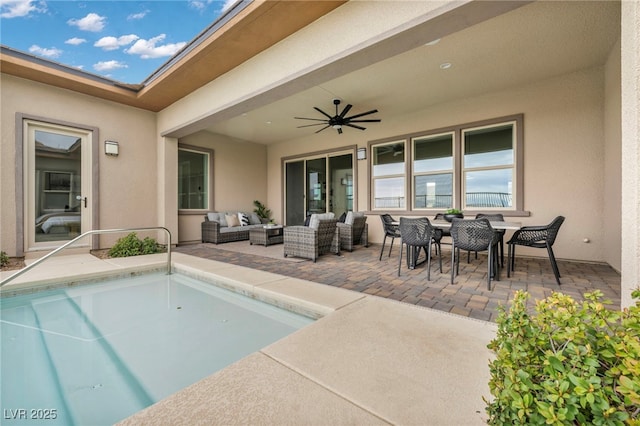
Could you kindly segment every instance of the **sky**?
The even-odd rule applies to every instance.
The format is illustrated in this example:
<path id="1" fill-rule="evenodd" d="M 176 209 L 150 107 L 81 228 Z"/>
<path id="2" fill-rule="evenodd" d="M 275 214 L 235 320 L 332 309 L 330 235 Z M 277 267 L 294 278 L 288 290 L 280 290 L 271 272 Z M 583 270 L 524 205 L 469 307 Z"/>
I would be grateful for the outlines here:
<path id="1" fill-rule="evenodd" d="M 149 1 L 127 0 L 106 1 L 80 0 L 51 1 L 25 0 L 0 0 L 0 43 L 10 48 L 121 82 L 133 84 L 141 83 L 234 4 L 237 0 L 157 0 Z"/>

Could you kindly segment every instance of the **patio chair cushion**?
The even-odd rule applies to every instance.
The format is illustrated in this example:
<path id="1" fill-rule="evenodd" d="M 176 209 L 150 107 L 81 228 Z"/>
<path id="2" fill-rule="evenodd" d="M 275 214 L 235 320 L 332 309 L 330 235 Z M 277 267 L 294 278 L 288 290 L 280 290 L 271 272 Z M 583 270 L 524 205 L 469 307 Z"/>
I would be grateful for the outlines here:
<path id="1" fill-rule="evenodd" d="M 256 213 L 251 213 L 249 216 L 249 220 L 251 225 L 257 225 L 262 224 L 262 222 Z"/>
<path id="2" fill-rule="evenodd" d="M 344 223 L 352 226 L 356 217 L 364 217 L 364 212 L 356 212 L 351 211 L 347 212 L 346 217 Z"/>
<path id="3" fill-rule="evenodd" d="M 334 219 L 334 215 L 333 211 L 328 213 L 320 214 L 312 214 L 309 223 L 309 227 L 314 229 L 318 229 L 319 223 L 320 220 L 333 219 Z"/>

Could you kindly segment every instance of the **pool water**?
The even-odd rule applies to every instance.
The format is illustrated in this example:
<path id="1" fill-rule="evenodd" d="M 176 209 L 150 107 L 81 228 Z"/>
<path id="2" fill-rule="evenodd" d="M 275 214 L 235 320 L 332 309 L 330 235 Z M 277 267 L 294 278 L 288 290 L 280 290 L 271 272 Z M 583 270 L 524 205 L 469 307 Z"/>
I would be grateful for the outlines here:
<path id="1" fill-rule="evenodd" d="M 54 291 L 0 298 L 1 346 L 0 371 L 1 375 L 0 424 L 97 425 L 112 424 L 195 382 L 311 323 L 311 319 L 178 274 L 151 274 L 99 284 L 63 288 Z"/>

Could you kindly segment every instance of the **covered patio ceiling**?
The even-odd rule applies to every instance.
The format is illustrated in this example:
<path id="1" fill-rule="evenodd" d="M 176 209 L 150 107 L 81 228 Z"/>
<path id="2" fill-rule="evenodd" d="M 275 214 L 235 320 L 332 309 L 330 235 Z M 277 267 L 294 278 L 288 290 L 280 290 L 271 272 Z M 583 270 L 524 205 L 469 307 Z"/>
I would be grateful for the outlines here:
<path id="1" fill-rule="evenodd" d="M 526 4 L 496 17 L 442 37 L 436 44 L 427 44 L 430 40 L 421 40 L 420 47 L 406 51 L 406 45 L 415 34 L 400 34 L 394 38 L 393 45 L 380 43 L 371 48 L 385 51 L 371 56 L 387 57 L 353 71 L 348 59 L 328 70 L 327 76 L 339 76 L 319 81 L 317 73 L 299 78 L 295 85 L 303 89 L 292 95 L 283 95 L 289 88 L 274 89 L 268 94 L 274 100 L 254 109 L 251 99 L 229 110 L 219 111 L 201 121 L 198 126 L 211 132 L 266 145 L 303 137 L 335 137 L 335 132 L 328 129 L 318 135 L 313 133 L 321 127 L 296 128 L 306 122 L 292 118 L 297 116 L 322 118 L 312 107 L 316 106 L 327 112 L 336 111 L 331 100 L 336 97 L 354 105 L 353 114 L 376 108 L 383 123 L 370 126 L 380 126 L 398 117 L 443 103 L 494 92 L 584 69 L 603 65 L 620 35 L 620 6 L 618 2 L 552 2 L 541 1 Z M 450 68 L 442 69 L 445 63 L 451 64 Z M 349 132 L 361 132 L 350 128 Z"/>

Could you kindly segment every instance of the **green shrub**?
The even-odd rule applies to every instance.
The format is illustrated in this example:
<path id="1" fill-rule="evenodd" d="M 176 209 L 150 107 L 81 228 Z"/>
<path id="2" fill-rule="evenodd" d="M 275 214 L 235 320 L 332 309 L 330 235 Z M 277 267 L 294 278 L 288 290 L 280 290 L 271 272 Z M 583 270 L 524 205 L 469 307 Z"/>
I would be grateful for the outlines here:
<path id="1" fill-rule="evenodd" d="M 525 424 L 530 425 L 625 425 L 640 425 L 640 303 L 622 311 L 608 310 L 603 304 L 601 291 L 585 294 L 585 302 L 578 303 L 569 296 L 558 293 L 536 303 L 536 315 L 529 315 L 526 304 L 529 295 L 525 292 L 517 291 L 510 311 L 500 308 L 497 336 L 487 347 L 496 353 L 496 359 L 489 364 L 491 377 L 489 385 L 493 400 L 487 403 L 488 423 L 495 425 Z M 634 291 L 634 297 L 638 297 L 640 292 Z"/>
<path id="2" fill-rule="evenodd" d="M 109 257 L 125 257 L 157 253 L 161 251 L 158 243 L 154 239 L 147 237 L 143 240 L 140 240 L 134 231 L 126 236 L 119 239 L 109 251 Z"/>
<path id="3" fill-rule="evenodd" d="M 8 264 L 9 262 L 9 258 L 6 252 L 2 251 L 0 253 L 0 266 L 4 266 Z"/>

